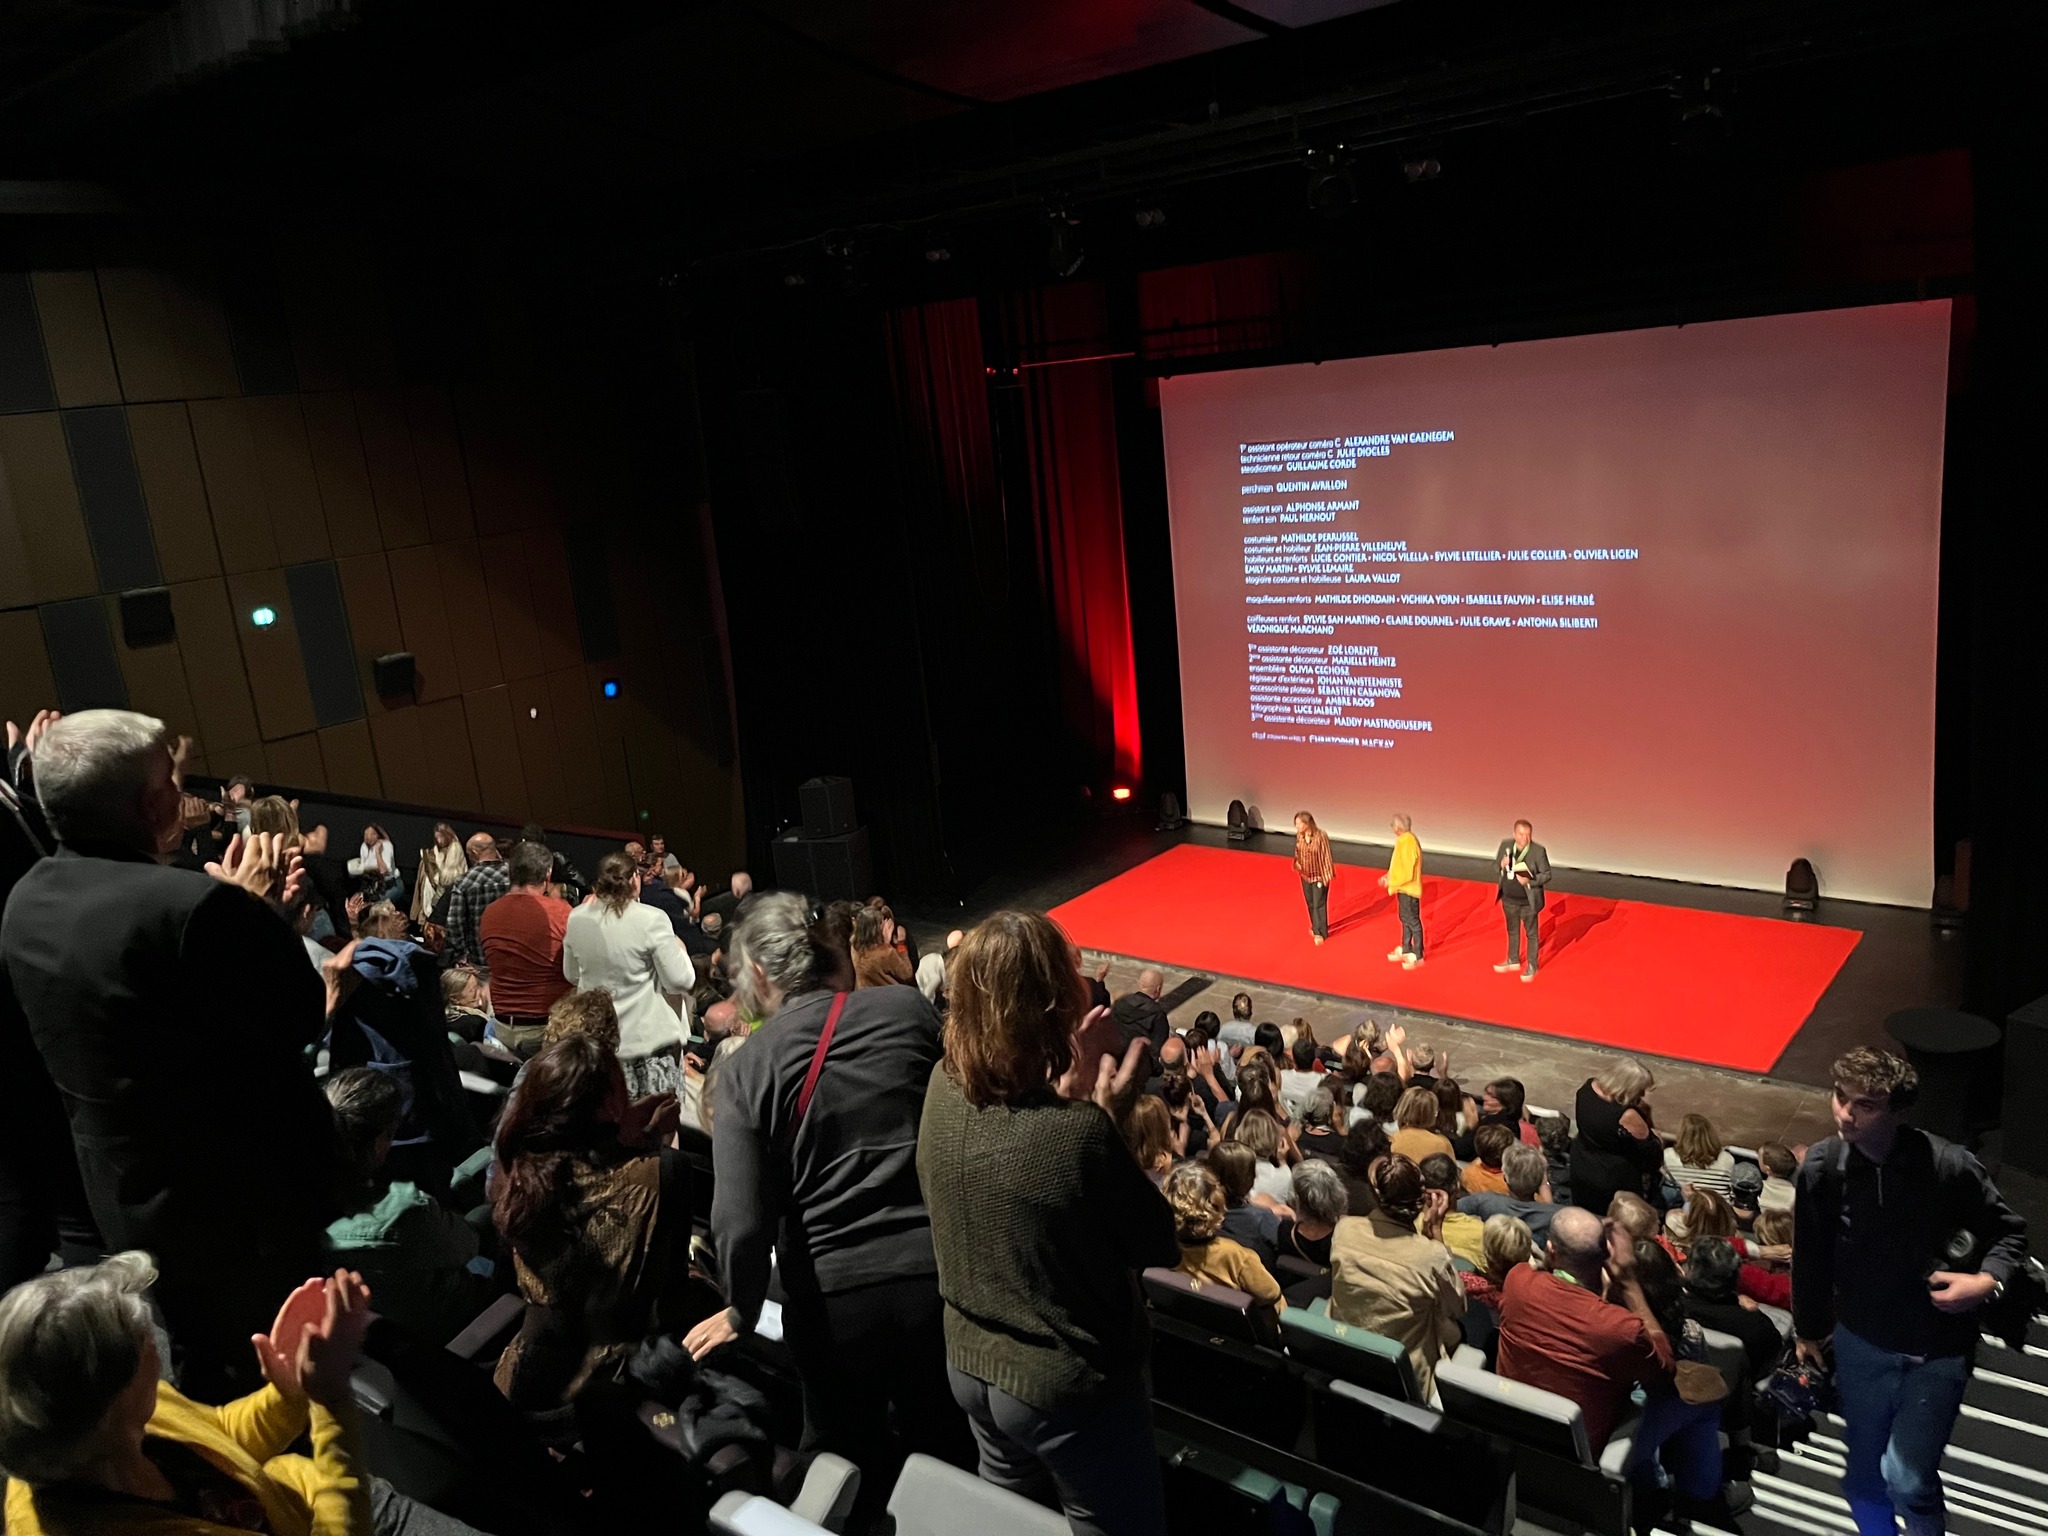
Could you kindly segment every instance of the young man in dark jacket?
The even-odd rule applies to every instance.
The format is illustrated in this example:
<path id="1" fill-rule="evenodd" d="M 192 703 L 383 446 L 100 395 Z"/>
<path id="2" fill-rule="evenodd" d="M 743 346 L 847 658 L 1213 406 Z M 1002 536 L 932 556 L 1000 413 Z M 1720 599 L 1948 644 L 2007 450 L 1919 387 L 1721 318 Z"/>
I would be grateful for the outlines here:
<path id="1" fill-rule="evenodd" d="M 1839 1134 L 1812 1147 L 1797 1174 L 1793 1310 L 1800 1357 L 1817 1362 L 1831 1333 L 1848 1451 L 1843 1486 L 1862 1536 L 1892 1536 L 1897 1513 L 1910 1536 L 1943 1531 L 1946 1515 L 1938 1467 L 1966 1390 L 1983 1305 L 2001 1296 L 2025 1258 L 2025 1228 L 1972 1155 L 1900 1120 L 1918 1092 L 1917 1075 L 1908 1062 L 1888 1053 L 1859 1047 L 1834 1063 L 1832 1107 Z"/>

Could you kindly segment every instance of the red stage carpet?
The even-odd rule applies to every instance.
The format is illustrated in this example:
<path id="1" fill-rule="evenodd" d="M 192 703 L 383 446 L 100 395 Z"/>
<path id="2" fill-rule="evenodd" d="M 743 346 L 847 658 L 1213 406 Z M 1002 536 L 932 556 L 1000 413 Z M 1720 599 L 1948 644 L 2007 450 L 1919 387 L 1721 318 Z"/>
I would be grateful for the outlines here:
<path id="1" fill-rule="evenodd" d="M 1299 885 L 1287 857 L 1186 844 L 1172 849 L 1058 907 L 1053 913 L 1079 944 L 1176 967 L 1227 975 L 1748 1071 L 1768 1071 L 1862 936 L 1853 930 L 1580 895 L 1551 888 L 1541 917 L 1542 969 L 1532 985 L 1490 969 L 1505 957 L 1505 930 L 1490 883 L 1426 878 L 1422 900 L 1428 963 L 1411 972 L 1383 958 L 1400 940 L 1394 900 L 1376 885 L 1379 870 L 1340 864 L 1330 892 L 1330 939 L 1313 947 Z"/>

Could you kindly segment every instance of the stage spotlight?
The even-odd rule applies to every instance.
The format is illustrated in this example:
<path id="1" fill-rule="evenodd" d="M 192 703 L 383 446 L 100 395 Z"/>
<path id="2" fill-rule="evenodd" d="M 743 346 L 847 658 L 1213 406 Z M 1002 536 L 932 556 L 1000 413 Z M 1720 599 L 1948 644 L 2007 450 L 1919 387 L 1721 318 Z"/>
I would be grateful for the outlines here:
<path id="1" fill-rule="evenodd" d="M 267 605 L 257 607 L 251 611 L 250 618 L 252 625 L 259 628 L 268 628 L 275 623 L 277 617 L 276 610 Z"/>
<path id="2" fill-rule="evenodd" d="M 1405 160 L 1402 166 L 1403 177 L 1410 184 L 1437 179 L 1442 169 L 1439 161 L 1433 156 Z"/>
<path id="3" fill-rule="evenodd" d="M 1245 842 L 1249 835 L 1248 813 L 1242 800 L 1234 800 L 1229 803 L 1226 815 L 1226 836 L 1230 842 Z"/>
<path id="4" fill-rule="evenodd" d="M 601 686 L 602 696 L 609 700 L 619 698 L 621 691 L 621 683 L 616 679 L 605 679 Z"/>
<path id="5" fill-rule="evenodd" d="M 938 264 L 950 261 L 953 257 L 950 249 L 944 246 L 936 246 L 925 249 L 924 258 L 927 263 Z"/>
<path id="6" fill-rule="evenodd" d="M 1793 860 L 1787 874 L 1783 909 L 1788 913 L 1816 911 L 1819 892 L 1817 876 L 1811 862 L 1803 857 Z"/>
<path id="7" fill-rule="evenodd" d="M 1133 215 L 1134 221 L 1138 227 L 1147 229 L 1161 227 L 1166 223 L 1167 217 L 1163 209 L 1156 207 L 1142 207 L 1135 210 Z"/>
<path id="8" fill-rule="evenodd" d="M 1047 215 L 1050 228 L 1046 253 L 1047 267 L 1056 278 L 1064 279 L 1075 276 L 1086 261 L 1086 253 L 1081 243 L 1079 232 L 1080 221 L 1062 209 L 1053 209 Z"/>
<path id="9" fill-rule="evenodd" d="M 1119 785 L 1113 787 L 1111 791 L 1111 798 L 1118 802 L 1125 802 L 1130 800 L 1132 796 L 1132 790 L 1127 786 Z"/>
<path id="10" fill-rule="evenodd" d="M 1333 151 L 1309 150 L 1305 157 L 1309 170 L 1306 197 L 1309 208 L 1327 219 L 1336 220 L 1349 216 L 1356 208 L 1358 201 L 1357 187 L 1351 172 L 1352 156 L 1339 144 Z"/>

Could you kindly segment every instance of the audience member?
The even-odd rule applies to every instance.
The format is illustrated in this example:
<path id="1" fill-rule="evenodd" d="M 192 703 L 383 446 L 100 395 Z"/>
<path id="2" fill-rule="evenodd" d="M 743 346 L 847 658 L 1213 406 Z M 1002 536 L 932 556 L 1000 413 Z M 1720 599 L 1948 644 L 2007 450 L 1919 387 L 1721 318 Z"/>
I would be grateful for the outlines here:
<path id="1" fill-rule="evenodd" d="M 254 835 L 231 842 L 217 879 L 155 862 L 179 835 L 181 795 L 172 746 L 160 721 L 124 710 L 87 710 L 51 724 L 33 753 L 34 787 L 61 847 L 19 879 L 0 925 L 0 958 L 44 1065 L 66 1108 L 85 1192 L 100 1233 L 113 1249 L 147 1249 L 163 1267 L 158 1292 L 183 1380 L 192 1390 L 223 1397 L 235 1382 L 253 1383 L 245 1346 L 279 1296 L 320 1267 L 337 1161 L 331 1115 L 308 1069 L 304 1050 L 320 1037 L 348 974 L 343 956 L 316 976 L 299 937 L 264 897 L 294 894 L 277 837 Z"/>
<path id="2" fill-rule="evenodd" d="M 440 977 L 444 1027 L 449 1039 L 451 1052 L 458 1070 L 509 1086 L 519 1065 L 519 1057 L 495 1038 L 491 1031 L 487 977 L 470 969 L 443 970 Z"/>
<path id="3" fill-rule="evenodd" d="M 1164 1193 L 1171 1212 L 1181 1254 L 1176 1268 L 1194 1278 L 1244 1292 L 1262 1309 L 1269 1309 L 1261 1320 L 1270 1337 L 1277 1339 L 1277 1326 L 1271 1316 L 1284 1305 L 1281 1289 L 1270 1268 L 1259 1256 L 1225 1233 L 1227 1194 L 1209 1165 L 1190 1162 L 1176 1167 L 1165 1181 Z"/>
<path id="4" fill-rule="evenodd" d="M 489 1284 L 469 1267 L 481 1250 L 476 1230 L 411 1181 L 391 1181 L 383 1172 L 405 1109 L 405 1088 L 393 1074 L 358 1066 L 332 1074 L 324 1084 L 346 1165 L 341 1212 L 326 1228 L 328 1263 L 361 1273 L 376 1295 L 376 1310 L 436 1343 L 450 1339 L 475 1316 L 489 1298 Z"/>
<path id="5" fill-rule="evenodd" d="M 1617 1192 L 1610 1203 L 1606 1217 L 1624 1231 L 1632 1242 L 1658 1241 L 1662 1231 L 1662 1221 L 1658 1212 L 1644 1197 L 1625 1191 Z"/>
<path id="6" fill-rule="evenodd" d="M 1318 1158 L 1333 1162 L 1341 1160 L 1344 1136 L 1337 1126 L 1337 1103 L 1328 1089 L 1319 1087 L 1303 1100 L 1296 1116 L 1295 1146 L 1302 1158 Z"/>
<path id="7" fill-rule="evenodd" d="M 649 1336 L 680 1331 L 688 1316 L 689 1170 L 679 1153 L 658 1144 L 664 1128 L 634 1114 L 616 1055 L 588 1035 L 573 1035 L 545 1046 L 528 1063 L 501 1116 L 492 1189 L 493 1214 L 527 1306 L 518 1334 L 496 1364 L 495 1380 L 510 1401 L 529 1411 L 558 1407 L 593 1385 L 620 1383 L 633 1350 Z"/>
<path id="8" fill-rule="evenodd" d="M 1571 1121 L 1563 1115 L 1544 1115 L 1537 1122 L 1538 1140 L 1546 1159 L 1553 1202 L 1560 1205 L 1573 1203 L 1570 1171 L 1573 1137 Z"/>
<path id="9" fill-rule="evenodd" d="M 361 882 L 361 889 L 374 901 L 396 901 L 403 893 L 403 878 L 398 872 L 396 850 L 389 837 L 379 825 L 372 823 L 365 826 L 357 859 L 350 861 L 349 872 Z M 252 806 L 252 829 L 255 810 Z"/>
<path id="10" fill-rule="evenodd" d="M 895 945 L 895 926 L 889 908 L 863 905 L 854 910 L 851 935 L 851 948 L 855 969 L 857 987 L 866 988 L 888 985 L 911 985 L 915 977 L 908 959 Z"/>
<path id="11" fill-rule="evenodd" d="M 454 829 L 448 822 L 438 822 L 434 828 L 430 845 L 421 851 L 415 878 L 410 914 L 414 921 L 423 922 L 432 916 L 444 894 L 450 891 L 468 870 L 468 859 Z"/>
<path id="12" fill-rule="evenodd" d="M 1488 1193 L 1505 1194 L 1509 1192 L 1501 1166 L 1501 1159 L 1510 1146 L 1517 1144 L 1517 1136 L 1512 1128 L 1496 1121 L 1481 1124 L 1473 1134 L 1475 1158 L 1462 1172 L 1463 1193 Z"/>
<path id="13" fill-rule="evenodd" d="M 753 881 L 746 871 L 735 871 L 730 877 L 727 891 L 703 898 L 699 905 L 700 921 L 713 914 L 719 918 L 721 926 L 731 926 L 742 914 L 740 908 L 753 894 Z"/>
<path id="14" fill-rule="evenodd" d="M 853 1459 L 878 1497 L 903 1451 L 890 1438 L 891 1410 L 906 1448 L 964 1460 L 967 1431 L 948 1384 L 940 1297 L 930 1222 L 918 1181 L 915 1146 L 928 1083 L 942 1056 L 939 1023 L 915 987 L 887 986 L 854 991 L 852 956 L 813 937 L 803 896 L 783 892 L 757 897 L 733 939 L 732 963 L 740 1015 L 763 1025 L 726 1063 L 717 1086 L 712 1132 L 717 1176 L 711 1226 L 727 1309 L 692 1328 L 686 1343 L 696 1359 L 754 1330 L 770 1285 L 771 1259 L 784 1292 L 783 1334 L 803 1382 L 808 1431 L 815 1443 Z"/>
<path id="15" fill-rule="evenodd" d="M 1116 1000 L 1110 1013 L 1125 1045 L 1135 1039 L 1146 1039 L 1155 1058 L 1172 1032 L 1167 1012 L 1160 1000 L 1164 989 L 1164 976 L 1157 970 L 1149 967 L 1139 971 L 1133 991 Z"/>
<path id="16" fill-rule="evenodd" d="M 1675 1144 L 1665 1149 L 1663 1155 L 1665 1177 L 1683 1190 L 1693 1186 L 1704 1187 L 1724 1196 L 1731 1193 L 1731 1177 L 1736 1165 L 1735 1156 L 1724 1147 L 1711 1121 L 1704 1114 L 1688 1113 L 1682 1117 Z"/>
<path id="17" fill-rule="evenodd" d="M 1166 1518 L 1147 1387 L 1148 1333 L 1131 1277 L 1140 1268 L 1171 1265 L 1178 1256 L 1174 1219 L 1120 1139 L 1111 1114 L 1140 1072 L 1136 1051 L 1112 1065 L 1116 1026 L 1084 1011 L 1085 992 L 1065 934 L 1046 916 L 1004 912 L 977 926 L 959 945 L 943 1063 L 930 1074 L 918 1140 L 918 1162 L 945 1304 L 946 1359 L 953 1397 L 968 1414 L 983 1479 L 1059 1506 L 1077 1531 L 1164 1533 Z M 1154 1119 L 1146 1143 L 1156 1164 L 1159 1100 L 1145 1097 L 1136 1108 Z"/>
<path id="18" fill-rule="evenodd" d="M 1455 1157 L 1455 1150 L 1450 1140 L 1439 1132 L 1440 1104 L 1435 1094 L 1429 1087 L 1410 1087 L 1401 1095 L 1394 1112 L 1395 1131 L 1391 1139 L 1391 1151 L 1418 1164 L 1424 1158 L 1434 1155 Z"/>
<path id="19" fill-rule="evenodd" d="M 164 1381 L 146 1293 L 155 1277 L 148 1254 L 127 1250 L 99 1264 L 44 1276 L 0 1297 L 0 1470 L 8 1474 L 4 1524 L 13 1536 L 104 1531 L 179 1533 L 239 1529 L 355 1536 L 475 1536 L 468 1526 L 416 1503 L 367 1471 L 351 1380 L 371 1318 L 369 1290 L 354 1273 L 309 1280 L 291 1290 L 266 1331 L 251 1334 L 257 1366 L 241 1374 L 265 1383 L 248 1397 L 216 1407 L 194 1400 Z M 303 1439 L 311 1457 L 291 1451 Z"/>
<path id="20" fill-rule="evenodd" d="M 1789 1211 L 1765 1211 L 1760 1213 L 1753 1232 L 1761 1247 L 1753 1261 L 1742 1264 L 1737 1288 L 1742 1296 L 1763 1305 L 1789 1312 L 1792 1306 L 1793 1290 L 1789 1266 L 1795 1227 L 1794 1213 Z"/>
<path id="21" fill-rule="evenodd" d="M 1481 1248 L 1482 1260 L 1473 1270 L 1461 1272 L 1460 1279 L 1466 1290 L 1468 1302 L 1478 1302 L 1491 1313 L 1496 1323 L 1500 1312 L 1503 1286 L 1510 1270 L 1528 1264 L 1535 1247 L 1529 1228 L 1518 1218 L 1503 1212 L 1485 1219 L 1482 1228 Z"/>
<path id="22" fill-rule="evenodd" d="M 1367 1120 L 1353 1124 L 1345 1136 L 1339 1166 L 1346 1187 L 1348 1214 L 1354 1217 L 1369 1216 L 1377 1207 L 1377 1199 L 1372 1190 L 1371 1178 L 1374 1167 L 1390 1153 L 1390 1142 L 1386 1127 L 1375 1121 Z"/>
<path id="23" fill-rule="evenodd" d="M 666 865 L 643 868 L 639 900 L 661 913 L 678 939 L 687 942 L 697 930 L 695 906 L 683 887 L 691 877 L 671 855 Z M 631 857 L 630 844 L 626 856 Z"/>
<path id="24" fill-rule="evenodd" d="M 1210 1147 L 1203 1162 L 1223 1192 L 1225 1207 L 1219 1230 L 1222 1234 L 1251 1252 L 1270 1271 L 1276 1266 L 1278 1253 L 1279 1215 L 1269 1204 L 1255 1203 L 1252 1199 L 1257 1168 L 1256 1156 L 1248 1145 L 1232 1140 L 1220 1141 Z"/>
<path id="25" fill-rule="evenodd" d="M 1758 1201 L 1760 1211 L 1793 1211 L 1795 1198 L 1794 1177 L 1799 1163 L 1792 1150 L 1779 1142 L 1768 1142 L 1758 1148 L 1758 1163 L 1765 1177 Z"/>
<path id="26" fill-rule="evenodd" d="M 477 930 L 484 961 L 492 976 L 492 995 L 501 1040 L 523 1056 L 531 1055 L 544 1028 L 548 1009 L 572 986 L 564 971 L 563 944 L 572 907 L 551 890 L 552 854 L 542 843 L 520 842 L 506 861 L 508 888 L 486 910 Z"/>
<path id="27" fill-rule="evenodd" d="M 1683 1205 L 1668 1212 L 1664 1219 L 1665 1232 L 1674 1248 L 1674 1258 L 1682 1258 L 1684 1249 L 1692 1242 L 1704 1237 L 1737 1238 L 1738 1224 L 1734 1210 L 1725 1198 L 1704 1184 L 1695 1184 L 1690 1188 Z"/>
<path id="28" fill-rule="evenodd" d="M 947 971 L 946 960 L 941 954 L 927 953 L 919 960 L 914 973 L 915 984 L 942 1021 L 948 1016 L 949 1002 L 946 991 Z"/>
<path id="29" fill-rule="evenodd" d="M 465 848 L 469 869 L 450 887 L 447 919 L 448 951 L 452 959 L 480 967 L 487 964 L 478 929 L 486 910 L 510 888 L 510 868 L 497 841 L 488 833 L 477 832 L 468 839 Z"/>
<path id="30" fill-rule="evenodd" d="M 1456 1202 L 1459 1211 L 1484 1221 L 1499 1213 L 1514 1216 L 1528 1225 L 1537 1244 L 1546 1242 L 1549 1226 L 1558 1208 L 1547 1196 L 1547 1165 L 1541 1151 L 1516 1142 L 1502 1154 L 1502 1176 L 1508 1187 L 1507 1194 L 1483 1193 L 1465 1195 Z"/>
<path id="31" fill-rule="evenodd" d="M 1249 1147 L 1257 1160 L 1253 1186 L 1255 1194 L 1262 1195 L 1278 1205 L 1288 1205 L 1292 1196 L 1292 1177 L 1289 1166 L 1292 1150 L 1277 1120 L 1263 1110 L 1252 1110 L 1239 1117 L 1232 1130 L 1231 1137 Z"/>
<path id="32" fill-rule="evenodd" d="M 1291 1117 L 1299 1117 L 1301 1105 L 1314 1093 L 1322 1090 L 1324 1074 L 1320 1070 L 1319 1051 L 1313 1037 L 1298 1035 L 1288 1046 L 1279 1080 L 1279 1090 L 1282 1104 Z"/>
<path id="33" fill-rule="evenodd" d="M 1540 1146 L 1539 1129 L 1527 1115 L 1525 1089 L 1521 1080 L 1511 1077 L 1502 1077 L 1490 1081 L 1482 1088 L 1479 1105 L 1478 1125 L 1501 1124 L 1513 1130 L 1518 1139 L 1531 1146 Z"/>
<path id="34" fill-rule="evenodd" d="M 641 876 L 626 853 L 607 854 L 599 864 L 591 899 L 566 918 L 561 951 L 563 976 L 577 989 L 607 988 L 618 1018 L 620 1064 L 632 1098 L 683 1091 L 682 1049 L 689 1035 L 688 997 L 697 980 L 690 960 L 663 914 L 639 901 Z"/>
<path id="35" fill-rule="evenodd" d="M 1738 1531 L 1722 1495 L 1724 1465 L 1720 1434 L 1730 1387 L 1707 1360 L 1703 1328 L 1687 1314 L 1681 1280 L 1670 1254 L 1653 1241 L 1632 1244 L 1637 1281 L 1649 1311 L 1670 1343 L 1674 1362 L 1670 1378 L 1644 1383 L 1642 1415 L 1634 1430 L 1626 1474 L 1636 1484 L 1643 1523 L 1657 1528 L 1666 1500 L 1681 1529 L 1693 1522 Z"/>
<path id="36" fill-rule="evenodd" d="M 1689 1251 L 1683 1270 L 1688 1314 L 1703 1327 L 1730 1335 L 1742 1342 L 1748 1362 L 1750 1383 L 1760 1383 L 1768 1377 L 1783 1349 L 1784 1340 L 1775 1323 L 1761 1313 L 1740 1304 L 1739 1277 L 1743 1262 L 1731 1242 L 1724 1238 L 1715 1237 L 1698 1240 Z"/>
<path id="37" fill-rule="evenodd" d="M 1503 1285 L 1497 1368 L 1501 1377 L 1548 1390 L 1580 1404 L 1590 1449 L 1601 1452 L 1637 1385 L 1660 1385 L 1669 1379 L 1674 1363 L 1672 1343 L 1652 1312 L 1638 1282 L 1635 1249 L 1626 1236 L 1581 1207 L 1558 1208 L 1550 1225 L 1543 1268 L 1520 1267 L 1510 1271 Z"/>
<path id="38" fill-rule="evenodd" d="M 1163 1098 L 1142 1094 L 1131 1110 L 1123 1132 L 1135 1162 L 1155 1185 L 1159 1185 L 1186 1148 L 1186 1124 L 1184 1120 L 1177 1127 L 1173 1116 Z"/>
<path id="39" fill-rule="evenodd" d="M 1461 1341 L 1458 1321 L 1466 1307 L 1465 1292 L 1440 1233 L 1448 1203 L 1442 1191 L 1426 1188 L 1419 1167 L 1397 1151 L 1377 1166 L 1372 1183 L 1379 1208 L 1368 1218 L 1346 1218 L 1338 1223 L 1331 1244 L 1332 1285 L 1329 1316 L 1397 1341 L 1406 1349 L 1425 1401 L 1433 1394 L 1435 1364 Z"/>
<path id="40" fill-rule="evenodd" d="M 1661 1175 L 1664 1152 L 1651 1124 L 1647 1096 L 1654 1084 L 1653 1074 L 1637 1059 L 1619 1056 L 1579 1088 L 1574 1115 L 1578 1131 L 1571 1145 L 1570 1176 L 1573 1203 L 1593 1213 L 1603 1213 L 1617 1190 L 1646 1194 Z"/>
<path id="41" fill-rule="evenodd" d="M 1434 1153 L 1419 1165 L 1425 1189 L 1444 1194 L 1446 1208 L 1439 1227 L 1439 1239 L 1455 1258 L 1463 1260 L 1476 1268 L 1484 1263 L 1483 1244 L 1484 1221 L 1480 1217 L 1457 1210 L 1457 1202 L 1463 1193 L 1458 1164 L 1454 1159 Z"/>
<path id="42" fill-rule="evenodd" d="M 1349 1214 L 1348 1198 L 1343 1179 L 1332 1164 L 1322 1161 L 1305 1161 L 1294 1170 L 1293 1197 L 1291 1203 L 1294 1214 L 1281 1220 L 1276 1243 L 1279 1257 L 1300 1259 L 1322 1268 L 1330 1267 L 1331 1240 L 1337 1224 Z"/>

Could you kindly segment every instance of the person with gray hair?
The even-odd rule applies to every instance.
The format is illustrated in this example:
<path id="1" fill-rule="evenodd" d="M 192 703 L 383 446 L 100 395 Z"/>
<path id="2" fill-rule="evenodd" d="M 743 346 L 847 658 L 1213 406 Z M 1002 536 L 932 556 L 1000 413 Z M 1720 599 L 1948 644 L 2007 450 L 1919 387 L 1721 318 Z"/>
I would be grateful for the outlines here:
<path id="1" fill-rule="evenodd" d="M 1292 1202 L 1293 1218 L 1281 1220 L 1277 1245 L 1279 1256 L 1299 1258 L 1322 1269 L 1330 1265 L 1330 1242 L 1338 1222 L 1349 1215 L 1349 1195 L 1341 1175 L 1330 1163 L 1308 1157 L 1293 1169 Z"/>
<path id="2" fill-rule="evenodd" d="M 723 1062 L 712 1090 L 712 1141 L 717 1174 L 710 1230 L 727 1307 L 691 1330 L 684 1343 L 697 1360 L 753 1331 L 767 1296 L 772 1258 L 785 1294 L 782 1331 L 803 1382 L 808 1442 L 847 1457 L 863 1469 L 862 1509 L 876 1511 L 906 1448 L 972 1467 L 972 1437 L 948 1384 L 935 1251 L 915 1160 L 927 1084 L 941 1058 L 941 1027 L 930 1005 L 914 986 L 855 988 L 851 955 L 812 918 L 808 898 L 790 892 L 756 895 L 732 937 L 728 963 L 740 1016 L 757 1026 L 745 1046 Z"/>
<path id="3" fill-rule="evenodd" d="M 287 1293 L 268 1328 L 249 1339 L 264 1382 L 252 1395 L 218 1407 L 188 1397 L 161 1378 L 161 1360 L 145 1295 L 156 1275 L 149 1254 L 126 1250 L 98 1264 L 40 1277 L 0 1297 L 0 1471 L 8 1477 L 4 1517 L 9 1533 L 219 1530 L 222 1508 L 245 1504 L 269 1532 L 312 1531 L 337 1536 L 475 1536 L 470 1527 L 403 1496 L 367 1471 L 350 1380 L 371 1318 L 369 1288 L 352 1272 L 307 1280 Z M 310 1431 L 311 1456 L 289 1453 L 290 1446 Z"/>
<path id="4" fill-rule="evenodd" d="M 1423 887 L 1422 852 L 1408 813 L 1396 813 L 1390 821 L 1395 840 L 1387 873 L 1379 879 L 1382 888 L 1395 896 L 1401 932 L 1400 942 L 1387 958 L 1411 970 L 1424 964 L 1424 941 L 1420 902 Z"/>
<path id="5" fill-rule="evenodd" d="M 1549 1200 L 1547 1159 L 1541 1149 L 1515 1142 L 1502 1153 L 1501 1170 L 1509 1192 L 1505 1194 L 1488 1191 L 1463 1195 L 1457 1202 L 1458 1211 L 1484 1221 L 1500 1213 L 1521 1219 L 1529 1228 L 1538 1246 L 1546 1240 L 1552 1221 L 1561 1209 Z"/>
<path id="6" fill-rule="evenodd" d="M 61 718 L 35 747 L 33 773 L 61 846 L 20 880 L 0 921 L 0 962 L 65 1109 L 89 1206 L 109 1246 L 155 1253 L 163 1277 L 157 1291 L 187 1388 L 221 1399 L 255 1380 L 245 1345 L 281 1293 L 323 1265 L 323 1230 L 333 1215 L 336 1155 L 331 1115 L 307 1065 L 306 1048 L 319 1039 L 351 973 L 349 949 L 316 973 L 297 934 L 265 897 L 289 896 L 288 860 L 276 835 L 254 834 L 231 843 L 216 878 L 157 862 L 179 831 L 181 790 L 174 745 L 159 721 L 125 711 L 95 710 Z"/>

